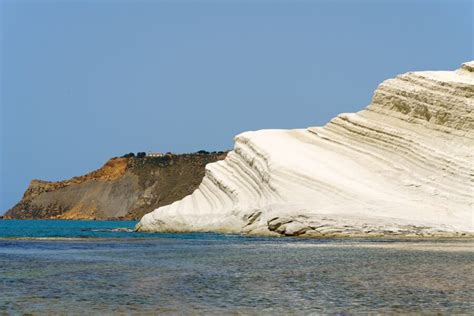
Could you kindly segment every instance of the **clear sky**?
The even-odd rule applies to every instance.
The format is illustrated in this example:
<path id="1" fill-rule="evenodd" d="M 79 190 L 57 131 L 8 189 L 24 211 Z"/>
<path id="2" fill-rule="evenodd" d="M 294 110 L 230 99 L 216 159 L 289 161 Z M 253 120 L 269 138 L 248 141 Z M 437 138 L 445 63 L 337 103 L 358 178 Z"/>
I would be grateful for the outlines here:
<path id="1" fill-rule="evenodd" d="M 1 19 L 0 214 L 19 200 L 31 179 L 59 180 L 82 174 L 99 167 L 109 158 L 133 151 L 190 152 L 198 150 L 223 150 L 233 147 L 233 136 L 243 131 L 267 128 L 298 128 L 323 124 L 338 113 L 357 111 L 369 103 L 374 90 L 380 82 L 397 74 L 412 70 L 456 69 L 462 62 L 473 58 L 473 5 L 471 1 L 209 1 L 114 1 L 96 0 L 82 1 L 0 0 Z"/>

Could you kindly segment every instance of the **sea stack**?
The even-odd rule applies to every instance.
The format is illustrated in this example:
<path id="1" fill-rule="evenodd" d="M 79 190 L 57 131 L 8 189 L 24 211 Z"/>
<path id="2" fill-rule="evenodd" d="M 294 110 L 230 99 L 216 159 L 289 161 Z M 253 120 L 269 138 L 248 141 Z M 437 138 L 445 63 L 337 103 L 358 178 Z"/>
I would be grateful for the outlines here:
<path id="1" fill-rule="evenodd" d="M 143 217 L 137 226 L 138 231 L 171 232 L 207 231 L 258 234 L 317 236 L 474 236 L 474 61 L 464 63 L 457 71 L 434 71 L 410 72 L 385 81 L 376 89 L 371 104 L 360 112 L 340 114 L 324 126 L 290 130 L 266 130 L 245 132 L 235 137 L 235 147 L 224 160 L 208 164 L 202 182 L 194 192 L 181 200 L 159 208 Z"/>

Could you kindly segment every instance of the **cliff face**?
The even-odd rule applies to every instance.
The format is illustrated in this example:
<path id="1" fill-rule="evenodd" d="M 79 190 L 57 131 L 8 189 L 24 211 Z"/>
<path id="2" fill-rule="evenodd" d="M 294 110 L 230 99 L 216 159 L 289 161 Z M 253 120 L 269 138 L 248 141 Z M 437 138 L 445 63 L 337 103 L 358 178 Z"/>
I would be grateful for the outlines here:
<path id="1" fill-rule="evenodd" d="M 439 71 L 411 72 L 383 82 L 374 93 L 372 103 L 365 109 L 357 113 L 339 115 L 323 127 L 291 130 L 265 130 L 240 134 L 235 139 L 235 147 L 224 160 L 206 166 L 206 175 L 196 191 L 183 199 L 145 215 L 137 226 L 139 231 L 220 231 L 245 233 L 317 236 L 382 235 L 429 236 L 461 236 L 474 234 L 473 212 L 474 192 L 474 62 L 466 63 L 457 71 Z"/>
<path id="2" fill-rule="evenodd" d="M 227 153 L 202 153 L 175 155 L 171 154 L 160 157 L 140 157 L 114 158 L 110 160 L 101 168 L 85 175 L 59 182 L 52 182 L 37 180 L 33 180 L 24 194 L 23 199 L 5 214 L 5 218 L 30 219 L 103 219 L 119 218 L 126 219 L 137 219 L 156 208 L 173 202 L 193 192 L 198 186 L 204 176 L 205 164 L 223 159 Z"/>

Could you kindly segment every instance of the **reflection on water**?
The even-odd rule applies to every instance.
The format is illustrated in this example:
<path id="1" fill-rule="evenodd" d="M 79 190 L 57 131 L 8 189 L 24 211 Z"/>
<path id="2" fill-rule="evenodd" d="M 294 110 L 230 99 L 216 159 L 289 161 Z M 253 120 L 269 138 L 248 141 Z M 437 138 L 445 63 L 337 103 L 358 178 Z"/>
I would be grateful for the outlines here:
<path id="1" fill-rule="evenodd" d="M 277 238 L 251 238 L 211 234 L 165 235 L 160 238 L 141 239 L 125 238 L 121 239 L 59 240 L 53 241 L 0 239 L 0 313 L 96 313 L 111 312 L 227 313 L 328 312 L 344 312 L 355 313 L 378 312 L 470 313 L 474 307 L 474 277 L 473 264 L 474 254 L 471 241 L 409 241 L 316 240 Z"/>

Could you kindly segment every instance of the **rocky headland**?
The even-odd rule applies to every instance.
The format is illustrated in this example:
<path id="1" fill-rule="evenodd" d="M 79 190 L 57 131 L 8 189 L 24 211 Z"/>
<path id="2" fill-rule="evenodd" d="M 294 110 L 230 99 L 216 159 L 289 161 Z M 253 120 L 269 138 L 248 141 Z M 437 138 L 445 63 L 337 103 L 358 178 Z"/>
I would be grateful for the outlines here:
<path id="1" fill-rule="evenodd" d="M 108 161 L 99 169 L 82 176 L 74 177 L 68 180 L 56 182 L 37 180 L 32 180 L 20 201 L 4 215 L 4 219 L 139 219 L 145 214 L 161 206 L 169 204 L 190 194 L 198 187 L 203 178 L 206 164 L 226 158 L 226 152 L 211 152 L 201 151 L 193 154 L 168 154 L 157 156 L 145 156 L 145 152 L 137 156 L 130 154 L 117 158 L 113 158 Z"/>
<path id="2" fill-rule="evenodd" d="M 474 236 L 474 62 L 466 62 L 457 71 L 434 71 L 410 72 L 385 81 L 375 91 L 371 104 L 360 112 L 340 114 L 323 127 L 289 130 L 266 130 L 246 132 L 236 136 L 234 148 L 224 160 L 207 165 L 205 176 L 196 191 L 180 200 L 145 215 L 137 226 L 138 231 L 180 232 L 207 231 L 275 235 L 306 236 Z"/>

